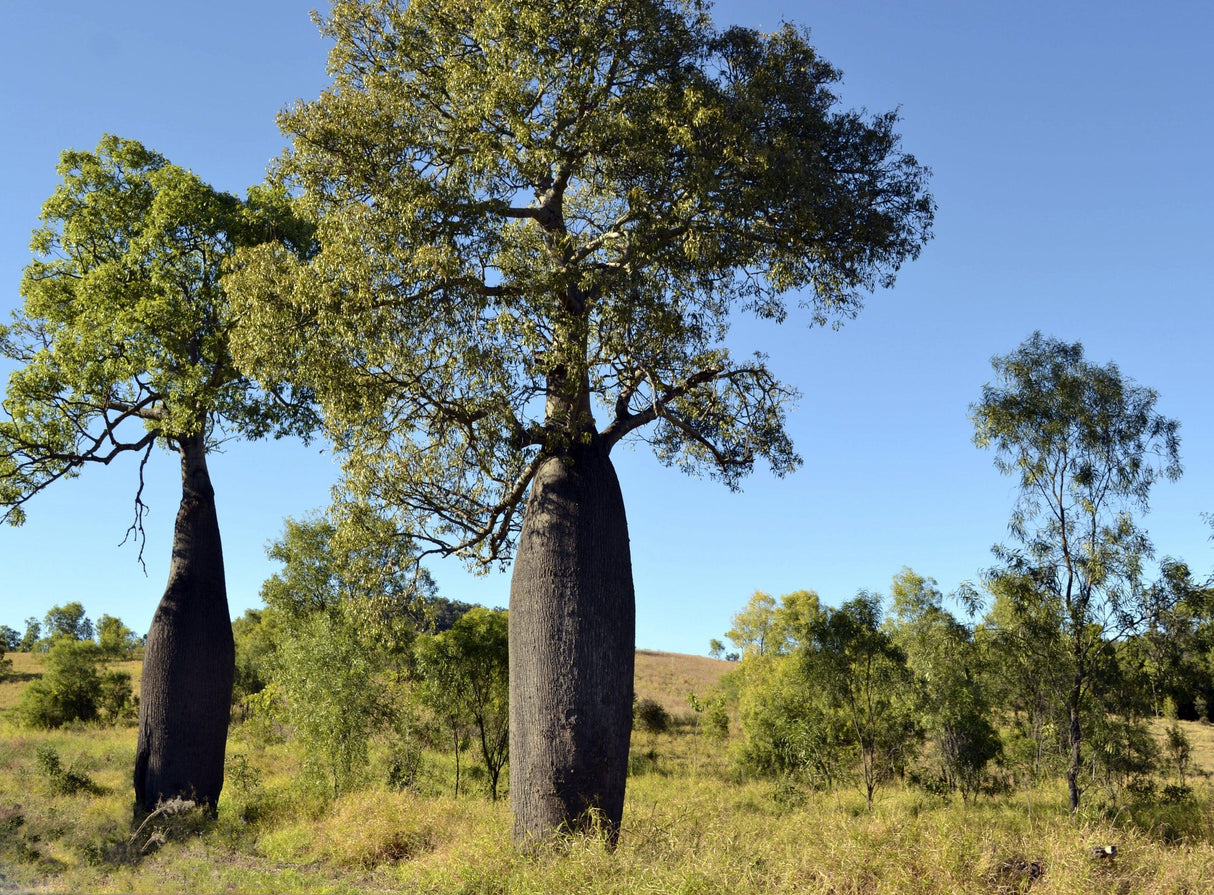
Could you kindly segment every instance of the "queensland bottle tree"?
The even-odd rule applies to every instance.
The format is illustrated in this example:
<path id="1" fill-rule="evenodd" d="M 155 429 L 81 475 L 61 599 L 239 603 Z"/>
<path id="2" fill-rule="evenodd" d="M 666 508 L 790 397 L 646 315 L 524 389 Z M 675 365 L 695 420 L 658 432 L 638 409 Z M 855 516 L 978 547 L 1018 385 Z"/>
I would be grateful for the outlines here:
<path id="1" fill-rule="evenodd" d="M 344 463 L 350 499 L 390 516 L 421 548 L 488 568 L 514 561 L 510 603 L 510 794 L 518 842 L 537 841 L 598 816 L 613 837 L 622 815 L 631 715 L 634 597 L 624 502 L 609 454 L 625 439 L 646 439 L 663 463 L 737 485 L 761 458 L 782 476 L 800 463 L 784 424 L 795 390 L 775 378 L 761 355 L 735 357 L 725 345 L 731 322 L 741 313 L 778 321 L 798 304 L 815 324 L 848 318 L 928 240 L 934 213 L 925 168 L 901 149 L 895 113 L 868 116 L 841 108 L 833 89 L 840 76 L 791 24 L 771 34 L 714 26 L 702 2 L 590 0 L 354 0 L 334 3 L 321 28 L 331 41 L 331 83 L 319 98 L 284 111 L 279 123 L 292 143 L 275 172 L 315 219 L 320 251 L 308 261 L 272 244 L 241 254 L 229 285 L 243 319 L 235 350 L 245 368 L 271 382 L 286 376 L 316 393 Z"/>
<path id="2" fill-rule="evenodd" d="M 177 455 L 181 465 L 182 497 L 175 524 L 168 582 L 147 636 L 134 783 L 137 806 L 151 810 L 160 799 L 183 795 L 214 805 L 221 789 L 233 670 L 233 649 L 215 500 L 206 453 L 223 438 L 307 433 L 314 421 L 304 396 L 288 387 L 259 387 L 237 370 L 227 346 L 232 317 L 220 280 L 221 266 L 236 248 L 272 238 L 286 250 L 305 257 L 311 242 L 310 229 L 299 224 L 282 193 L 256 187 L 245 200 L 219 191 L 135 141 L 106 135 L 94 152 L 65 151 L 59 162 L 60 184 L 44 205 L 21 286 L 24 305 L 0 331 L 0 353 L 19 364 L 8 381 L 0 423 L 0 508 L 6 521 L 20 525 L 31 497 L 92 465 L 108 465 L 127 453 L 138 458 L 133 531 L 142 544 L 143 469 L 158 447 Z"/>

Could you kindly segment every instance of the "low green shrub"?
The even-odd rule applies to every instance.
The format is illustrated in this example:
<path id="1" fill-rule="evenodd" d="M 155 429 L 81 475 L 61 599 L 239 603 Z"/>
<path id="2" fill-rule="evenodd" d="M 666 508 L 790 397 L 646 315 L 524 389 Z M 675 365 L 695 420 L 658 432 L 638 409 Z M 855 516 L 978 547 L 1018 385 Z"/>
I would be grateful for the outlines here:
<path id="1" fill-rule="evenodd" d="M 96 795 L 103 793 L 103 789 L 87 774 L 70 767 L 65 768 L 57 751 L 49 745 L 39 747 L 35 755 L 36 764 L 43 777 L 48 783 L 52 793 L 56 795 L 73 795 L 80 792 Z"/>

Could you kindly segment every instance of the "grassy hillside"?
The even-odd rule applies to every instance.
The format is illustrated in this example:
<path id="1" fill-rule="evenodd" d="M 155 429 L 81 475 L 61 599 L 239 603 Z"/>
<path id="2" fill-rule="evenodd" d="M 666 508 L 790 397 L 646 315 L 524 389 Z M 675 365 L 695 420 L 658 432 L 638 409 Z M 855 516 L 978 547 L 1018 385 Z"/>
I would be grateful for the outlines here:
<path id="1" fill-rule="evenodd" d="M 637 737 L 620 847 L 611 853 L 596 839 L 577 839 L 557 854 L 524 858 L 511 849 L 509 807 L 474 793 L 452 797 L 450 756 L 427 750 L 411 787 L 389 787 L 390 744 L 376 741 L 373 766 L 363 787 L 336 800 L 320 798 L 297 785 L 301 757 L 292 745 L 250 724 L 234 725 L 229 744 L 228 777 L 216 822 L 187 813 L 167 820 L 163 844 L 150 828 L 131 830 L 130 777 L 136 738 L 135 727 L 33 731 L 15 728 L 7 711 L 0 720 L 0 891 L 242 891 L 489 893 L 589 893 L 854 893 L 1161 893 L 1214 891 L 1214 797 L 1204 776 L 1195 782 L 1195 798 L 1176 804 L 1097 806 L 1102 798 L 1093 791 L 1078 819 L 1065 812 L 1065 792 L 1059 786 L 984 798 L 972 806 L 894 783 L 880 790 L 871 813 L 855 787 L 820 794 L 785 782 L 745 780 L 730 764 L 730 744 L 681 724 L 670 733 Z M 698 657 L 644 651 L 637 655 L 637 691 L 686 716 L 688 690 L 705 697 L 730 664 Z M 1214 773 L 1214 727 L 1182 723 L 1202 770 Z M 47 749 L 87 785 L 70 792 L 47 768 Z M 26 682 L 40 672 L 39 657 L 13 657 Z M 1116 843 L 1117 859 L 1094 861 L 1091 847 Z M 20 679 L 0 691 L 10 703 L 24 683 Z"/>
<path id="2" fill-rule="evenodd" d="M 703 697 L 715 687 L 722 676 L 738 666 L 734 663 L 703 657 L 647 650 L 637 650 L 635 660 L 634 690 L 638 699 L 652 698 L 674 716 L 689 712 L 688 693 Z"/>
<path id="3" fill-rule="evenodd" d="M 12 671 L 9 677 L 0 681 L 0 714 L 16 705 L 21 693 L 29 682 L 42 676 L 45 663 L 45 654 L 17 652 L 5 654 L 5 658 L 12 661 Z M 135 695 L 139 695 L 142 670 L 142 660 L 108 662 L 105 668 L 123 671 L 131 675 L 132 689 Z"/>

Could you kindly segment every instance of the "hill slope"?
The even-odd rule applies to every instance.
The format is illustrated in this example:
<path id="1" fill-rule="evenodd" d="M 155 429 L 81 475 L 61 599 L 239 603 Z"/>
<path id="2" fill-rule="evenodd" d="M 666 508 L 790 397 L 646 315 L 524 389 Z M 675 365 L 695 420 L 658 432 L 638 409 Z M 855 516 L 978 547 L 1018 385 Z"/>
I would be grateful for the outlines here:
<path id="1" fill-rule="evenodd" d="M 735 663 L 705 657 L 648 650 L 636 650 L 634 685 L 637 699 L 653 698 L 674 716 L 689 713 L 688 694 L 693 693 L 702 698 L 715 688 L 723 675 L 739 666 Z"/>

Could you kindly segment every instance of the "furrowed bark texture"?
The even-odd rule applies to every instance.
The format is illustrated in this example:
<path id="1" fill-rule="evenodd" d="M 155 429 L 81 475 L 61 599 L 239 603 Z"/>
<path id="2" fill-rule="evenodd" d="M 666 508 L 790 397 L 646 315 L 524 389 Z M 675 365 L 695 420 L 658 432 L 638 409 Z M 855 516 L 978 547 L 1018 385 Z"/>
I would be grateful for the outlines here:
<path id="1" fill-rule="evenodd" d="M 152 811 L 159 801 L 179 797 L 193 799 L 215 809 L 222 789 L 226 741 L 234 674 L 234 645 L 227 603 L 220 534 L 201 436 L 182 445 L 183 494 L 174 532 L 173 553 L 167 587 L 156 611 L 147 638 L 140 702 L 139 735 L 134 778 L 136 810 Z"/>
<path id="2" fill-rule="evenodd" d="M 611 843 L 616 840 L 622 818 L 632 717 L 635 628 L 635 607 L 626 516 L 618 479 L 604 447 L 596 439 L 542 465 L 533 481 L 513 571 L 509 614 L 510 680 L 510 797 L 516 842 L 523 847 L 540 844 L 559 832 L 593 829 L 600 821 Z"/>

